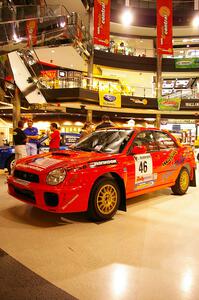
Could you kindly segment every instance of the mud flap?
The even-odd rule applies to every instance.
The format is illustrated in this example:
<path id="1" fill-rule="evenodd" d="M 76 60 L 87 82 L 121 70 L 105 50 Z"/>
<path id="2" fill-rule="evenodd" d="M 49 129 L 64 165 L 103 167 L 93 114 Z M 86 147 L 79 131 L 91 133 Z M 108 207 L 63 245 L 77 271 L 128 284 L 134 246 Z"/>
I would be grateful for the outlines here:
<path id="1" fill-rule="evenodd" d="M 191 181 L 190 179 L 190 186 L 192 187 L 196 187 L 196 171 L 194 167 L 193 172 L 193 177 Z"/>

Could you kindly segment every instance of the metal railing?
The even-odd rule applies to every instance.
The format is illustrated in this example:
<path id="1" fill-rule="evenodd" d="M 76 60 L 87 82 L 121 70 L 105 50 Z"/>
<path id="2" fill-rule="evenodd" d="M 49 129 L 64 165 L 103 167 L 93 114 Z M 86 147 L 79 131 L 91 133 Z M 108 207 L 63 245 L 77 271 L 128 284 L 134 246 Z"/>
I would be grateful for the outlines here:
<path id="1" fill-rule="evenodd" d="M 43 77 L 39 77 L 40 88 L 45 89 L 55 89 L 76 88 L 80 88 L 87 89 L 98 92 L 103 90 L 109 92 L 107 93 L 116 92 L 121 93 L 121 95 L 129 96 L 155 98 L 156 96 L 156 89 L 152 87 L 152 88 L 145 87 L 139 86 L 133 86 L 114 81 L 102 81 L 101 79 L 91 78 L 81 75 L 81 73 L 75 72 L 77 75 L 73 77 L 67 78 L 56 78 L 50 79 Z M 172 98 L 177 97 L 183 99 L 199 99 L 199 91 L 196 87 L 192 89 L 178 89 L 172 90 L 167 92 L 165 88 L 163 91 L 162 96 L 166 98 Z"/>

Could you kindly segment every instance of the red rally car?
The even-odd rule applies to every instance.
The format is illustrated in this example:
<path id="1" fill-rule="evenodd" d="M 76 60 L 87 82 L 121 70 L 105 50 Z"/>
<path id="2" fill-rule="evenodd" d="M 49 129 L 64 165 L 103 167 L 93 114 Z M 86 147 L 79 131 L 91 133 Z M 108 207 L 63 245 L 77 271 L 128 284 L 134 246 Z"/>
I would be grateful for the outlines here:
<path id="1" fill-rule="evenodd" d="M 73 146 L 73 149 L 54 152 L 24 158 L 18 161 L 13 171 L 13 175 L 8 178 L 8 190 L 10 194 L 18 199 L 41 209 L 57 213 L 66 213 L 87 211 L 92 219 L 97 220 L 106 220 L 112 218 L 118 209 L 126 211 L 126 199 L 139 195 L 151 192 L 162 188 L 171 187 L 173 193 L 179 195 L 185 194 L 189 186 L 196 186 L 195 172 L 196 166 L 193 150 L 187 146 L 182 146 L 169 132 L 151 128 L 109 128 L 99 130 L 94 132 Z"/>

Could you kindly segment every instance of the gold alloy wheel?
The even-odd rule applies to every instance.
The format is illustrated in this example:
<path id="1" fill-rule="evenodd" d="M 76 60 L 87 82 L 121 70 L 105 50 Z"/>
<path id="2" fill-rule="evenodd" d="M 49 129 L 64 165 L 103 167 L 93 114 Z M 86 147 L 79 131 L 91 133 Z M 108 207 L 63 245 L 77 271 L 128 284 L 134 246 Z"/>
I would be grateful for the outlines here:
<path id="1" fill-rule="evenodd" d="M 189 182 L 189 175 L 187 171 L 185 170 L 183 170 L 180 177 L 180 186 L 183 191 L 184 191 L 188 188 Z"/>
<path id="2" fill-rule="evenodd" d="M 113 185 L 107 184 L 103 186 L 102 186 L 97 195 L 96 201 L 97 207 L 100 213 L 106 215 L 107 215 L 113 212 L 117 204 L 118 198 L 117 192 L 116 188 Z"/>

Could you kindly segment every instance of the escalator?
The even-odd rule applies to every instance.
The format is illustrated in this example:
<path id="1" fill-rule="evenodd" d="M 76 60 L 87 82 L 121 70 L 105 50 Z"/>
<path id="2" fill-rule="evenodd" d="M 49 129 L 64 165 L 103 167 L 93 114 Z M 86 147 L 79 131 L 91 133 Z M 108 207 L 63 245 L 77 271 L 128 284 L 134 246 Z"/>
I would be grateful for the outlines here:
<path id="1" fill-rule="evenodd" d="M 62 5 L 15 5 L 11 2 L 9 5 L 0 7 L 0 56 L 8 57 L 2 54 L 8 54 L 10 64 L 12 71 L 12 77 L 15 83 L 29 104 L 37 103 L 38 104 L 43 104 L 47 102 L 40 91 L 40 83 L 32 67 L 38 59 L 35 49 L 40 49 L 44 47 L 48 51 L 48 47 L 55 47 L 64 45 L 64 55 L 70 55 L 68 51 L 75 51 L 76 55 L 75 61 L 79 61 L 82 62 L 88 59 L 92 48 L 91 39 L 85 28 L 79 21 L 76 13 L 69 13 L 66 8 Z M 6 77 L 2 75 L 0 78 L 4 86 L 2 88 L 6 94 L 6 87 L 5 82 Z"/>
<path id="2" fill-rule="evenodd" d="M 16 50 L 20 50 L 24 48 L 28 48 L 44 46 L 57 46 L 72 43 L 80 45 L 89 53 L 91 48 L 90 37 L 84 26 L 78 25 L 78 18 L 76 13 L 69 13 L 63 5 L 20 5 L 9 5 L 0 8 L 0 55 L 8 53 Z"/>

